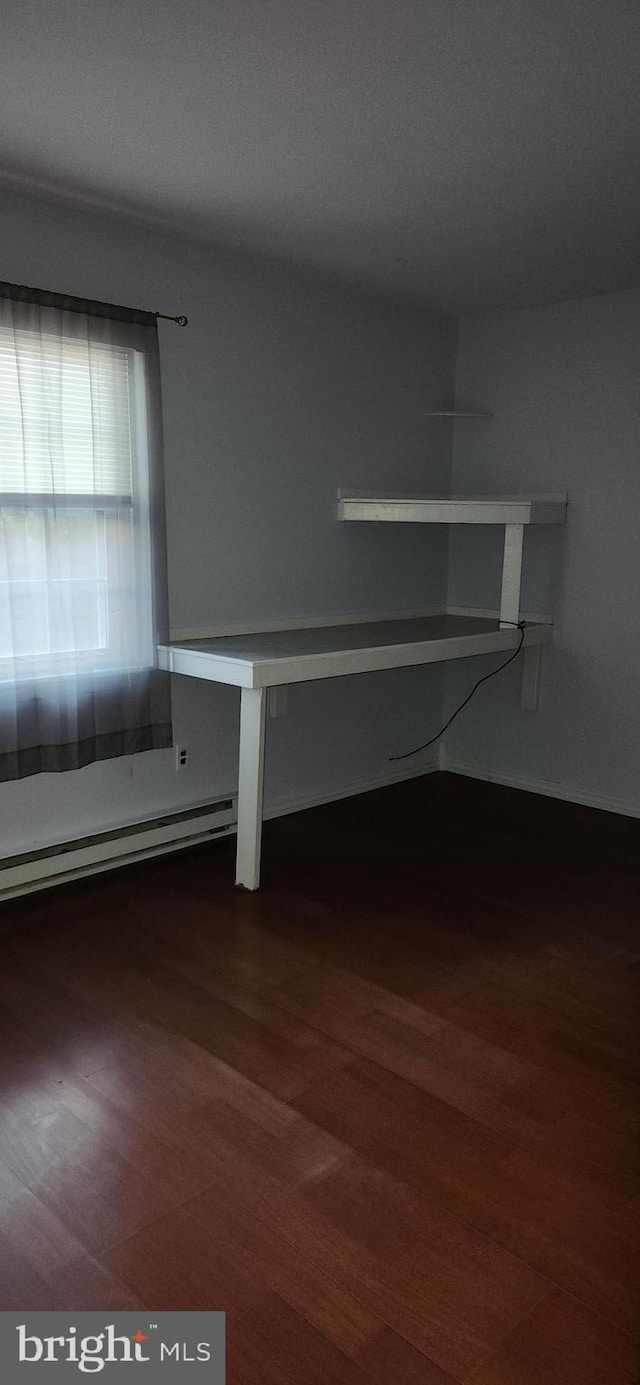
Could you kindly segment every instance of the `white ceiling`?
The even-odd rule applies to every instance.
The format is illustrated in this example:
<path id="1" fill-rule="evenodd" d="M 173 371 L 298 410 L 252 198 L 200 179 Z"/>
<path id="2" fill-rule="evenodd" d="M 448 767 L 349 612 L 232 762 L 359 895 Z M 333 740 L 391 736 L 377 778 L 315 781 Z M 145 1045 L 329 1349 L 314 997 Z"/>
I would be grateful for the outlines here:
<path id="1" fill-rule="evenodd" d="M 415 293 L 443 310 L 558 299 L 640 284 L 640 5 L 637 0 L 105 0 L 3 0 L 0 9 L 0 181 L 148 217 L 200 237 L 311 265 L 359 281 Z"/>

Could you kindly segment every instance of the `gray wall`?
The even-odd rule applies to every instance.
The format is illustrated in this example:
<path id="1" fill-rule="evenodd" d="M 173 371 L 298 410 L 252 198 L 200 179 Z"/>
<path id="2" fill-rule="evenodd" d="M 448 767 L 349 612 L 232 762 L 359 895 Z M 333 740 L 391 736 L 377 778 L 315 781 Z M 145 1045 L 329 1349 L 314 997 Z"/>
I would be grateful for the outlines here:
<path id="1" fill-rule="evenodd" d="M 460 322 L 456 398 L 494 411 L 492 422 L 456 424 L 454 447 L 454 488 L 458 491 L 569 491 L 567 530 L 529 531 L 525 547 L 525 609 L 554 612 L 554 647 L 545 654 L 542 705 L 537 713 L 519 711 L 517 666 L 483 687 L 447 736 L 448 761 L 493 777 L 635 812 L 640 811 L 640 293 L 635 291 L 539 308 L 469 317 Z M 452 538 L 450 546 L 450 601 L 496 607 L 499 593 L 500 531 L 458 531 Z M 450 711 L 479 675 L 500 662 L 495 658 L 447 668 L 446 701 Z"/>
<path id="2" fill-rule="evenodd" d="M 347 613 L 367 614 L 424 609 L 443 603 L 446 579 L 446 535 L 357 527 L 337 525 L 334 517 L 337 486 L 397 484 L 447 489 L 450 477 L 450 437 L 447 428 L 427 423 L 423 412 L 452 396 L 456 328 L 399 299 L 386 301 L 249 258 L 225 256 L 195 243 L 121 221 L 8 195 L 1 198 L 2 279 L 190 316 L 187 330 L 161 322 L 171 611 L 173 634 L 215 626 Z M 110 761 L 67 776 L 41 776 L 0 788 L 2 855 L 215 797 L 236 785 L 238 693 L 175 679 L 174 712 L 176 738 L 191 745 L 191 768 L 176 775 L 170 751 Z M 388 754 L 417 738 L 441 714 L 441 669 L 425 669 L 293 688 L 288 717 L 270 724 L 267 791 L 270 802 L 288 805 L 380 781 L 389 774 Z"/>

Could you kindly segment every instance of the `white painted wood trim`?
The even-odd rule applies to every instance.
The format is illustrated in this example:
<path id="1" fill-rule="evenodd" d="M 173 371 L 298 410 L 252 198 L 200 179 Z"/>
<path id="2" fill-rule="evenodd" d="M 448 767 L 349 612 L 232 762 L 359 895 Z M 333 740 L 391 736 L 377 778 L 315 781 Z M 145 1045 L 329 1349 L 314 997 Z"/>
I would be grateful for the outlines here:
<path id="1" fill-rule="evenodd" d="M 213 831 L 209 828 L 190 836 L 163 842 L 105 860 L 86 859 L 70 864 L 67 857 L 67 870 L 43 875 L 38 863 L 32 875 L 23 871 L 20 877 L 14 877 L 11 885 L 0 877 L 0 900 L 18 897 L 36 891 L 115 869 L 120 865 L 130 864 L 178 850 L 236 835 L 236 822 L 230 819 L 228 824 Z M 326 787 L 311 794 L 272 801 L 264 806 L 263 817 L 265 821 L 338 801 L 436 772 L 443 767 L 437 754 L 433 755 L 411 769 L 393 770 L 369 778 L 353 781 L 343 787 Z M 222 797 L 236 799 L 236 791 Z"/>
<path id="2" fill-rule="evenodd" d="M 431 750 L 424 760 L 409 769 L 405 765 L 403 769 L 385 771 L 373 777 L 350 782 L 346 787 L 327 788 L 311 795 L 274 800 L 265 804 L 263 815 L 264 821 L 335 802 L 350 797 L 370 792 L 437 772 L 442 768 L 437 751 Z"/>
<path id="3" fill-rule="evenodd" d="M 500 622 L 510 626 L 518 623 L 519 616 L 524 534 L 524 524 L 507 524 L 505 527 L 500 608 Z"/>
<path id="4" fill-rule="evenodd" d="M 640 802 L 613 798 L 552 781 L 525 776 L 510 775 L 497 771 L 487 770 L 480 766 L 454 758 L 447 757 L 446 771 L 451 773 L 546 796 L 604 811 L 617 813 L 629 817 L 640 818 Z"/>
<path id="5" fill-rule="evenodd" d="M 235 793 L 221 796 L 219 805 L 204 805 L 201 811 L 196 806 L 168 813 L 166 824 L 157 818 L 133 824 L 124 824 L 120 830 L 107 830 L 95 834 L 95 840 L 63 841 L 26 853 L 13 864 L 4 864 L 0 859 L 0 900 L 147 859 L 153 856 L 206 842 L 235 829 Z"/>
<path id="6" fill-rule="evenodd" d="M 253 688 L 255 684 L 254 679 L 253 662 L 239 657 L 230 657 L 201 650 L 194 650 L 183 647 L 158 646 L 158 667 L 173 673 L 244 688 Z"/>
<path id="7" fill-rule="evenodd" d="M 265 730 L 266 720 L 266 695 L 264 690 L 244 687 L 241 694 L 236 869 L 236 884 L 253 892 L 259 888 L 264 784 Z"/>

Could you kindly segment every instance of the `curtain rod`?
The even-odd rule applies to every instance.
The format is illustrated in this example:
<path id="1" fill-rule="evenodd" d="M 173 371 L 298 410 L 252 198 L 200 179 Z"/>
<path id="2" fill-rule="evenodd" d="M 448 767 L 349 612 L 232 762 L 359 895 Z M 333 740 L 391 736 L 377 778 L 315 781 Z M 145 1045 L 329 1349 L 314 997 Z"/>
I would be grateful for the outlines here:
<path id="1" fill-rule="evenodd" d="M 79 312 L 105 309 L 115 314 L 134 314 L 139 312 L 141 317 L 146 316 L 171 321 L 182 327 L 188 325 L 188 319 L 186 315 L 173 316 L 155 311 L 140 310 L 128 308 L 121 305 L 116 305 L 97 300 L 87 300 L 81 299 L 76 296 L 57 294 L 30 286 L 0 282 L 0 297 L 5 290 L 5 296 L 26 298 L 29 294 L 40 295 L 44 301 L 48 300 L 51 306 L 65 307 L 69 310 Z M 127 316 L 125 320 L 133 320 Z M 16 290 L 15 295 L 10 292 Z M 107 315 L 101 313 L 97 315 Z"/>

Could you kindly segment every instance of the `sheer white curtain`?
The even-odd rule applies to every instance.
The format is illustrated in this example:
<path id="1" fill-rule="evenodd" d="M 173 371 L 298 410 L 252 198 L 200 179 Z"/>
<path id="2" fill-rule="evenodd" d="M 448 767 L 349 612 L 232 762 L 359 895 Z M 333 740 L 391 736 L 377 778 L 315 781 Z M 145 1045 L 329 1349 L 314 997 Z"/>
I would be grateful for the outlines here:
<path id="1" fill-rule="evenodd" d="M 172 744 L 168 677 L 156 668 L 156 645 L 168 638 L 166 559 L 157 329 L 154 316 L 0 284 L 0 780 L 80 767 L 92 761 Z"/>

